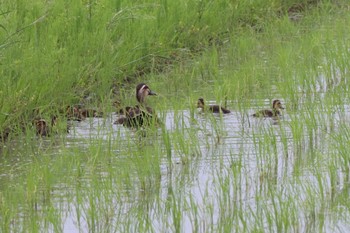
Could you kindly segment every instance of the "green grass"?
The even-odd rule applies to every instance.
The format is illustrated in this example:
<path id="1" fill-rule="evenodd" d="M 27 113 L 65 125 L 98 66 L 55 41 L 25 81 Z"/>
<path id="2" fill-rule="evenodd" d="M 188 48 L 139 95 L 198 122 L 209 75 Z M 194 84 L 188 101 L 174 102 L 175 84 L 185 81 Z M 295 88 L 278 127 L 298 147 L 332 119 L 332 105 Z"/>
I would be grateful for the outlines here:
<path id="1" fill-rule="evenodd" d="M 159 96 L 149 98 L 148 103 L 156 109 L 162 121 L 173 125 L 141 131 L 128 130 L 113 124 L 115 116 L 108 116 L 104 119 L 88 119 L 75 125 L 68 136 L 60 133 L 49 138 L 38 138 L 32 130 L 12 135 L 1 147 L 0 188 L 0 232 L 66 232 L 71 231 L 112 232 L 182 232 L 190 229 L 194 232 L 265 232 L 334 231 L 343 232 L 349 229 L 347 218 L 349 214 L 348 188 L 349 176 L 349 102 L 347 74 L 349 51 L 349 5 L 345 2 L 320 1 L 316 6 L 310 3 L 299 22 L 292 21 L 286 16 L 287 8 L 303 1 L 197 1 L 186 2 L 162 1 L 157 2 L 137 1 L 131 4 L 121 1 L 43 2 L 37 1 L 29 3 L 20 0 L 4 2 L 0 17 L 1 112 L 0 121 L 2 129 L 10 125 L 19 133 L 23 127 L 29 128 L 34 109 L 39 108 L 45 118 L 68 105 L 80 102 L 85 95 L 92 96 L 91 105 L 100 107 L 108 112 L 114 111 L 110 105 L 112 99 L 119 98 L 124 105 L 134 104 L 134 85 L 140 81 L 146 81 Z M 274 98 L 280 98 L 287 109 L 278 124 L 271 120 L 253 119 L 250 115 L 256 110 L 269 107 Z M 216 116 L 196 113 L 195 106 L 198 97 L 224 104 L 233 112 L 227 116 Z M 122 87 L 116 97 L 112 94 L 112 83 Z"/>
<path id="2" fill-rule="evenodd" d="M 250 29 L 251 33 L 265 31 L 269 24 L 285 13 L 289 7 L 304 1 L 285 1 L 271 0 L 267 2 L 262 0 L 252 2 L 248 1 L 183 1 L 178 3 L 164 0 L 156 2 L 140 1 L 129 3 L 122 1 L 84 1 L 68 3 L 61 1 L 36 1 L 29 3 L 19 0 L 3 2 L 0 16 L 1 82 L 1 108 L 0 125 L 2 129 L 9 127 L 16 128 L 16 125 L 26 125 L 31 121 L 33 109 L 39 108 L 44 112 L 55 113 L 69 105 L 81 102 L 84 96 L 93 97 L 98 104 L 112 98 L 123 98 L 119 96 L 111 96 L 112 84 L 119 86 L 126 79 L 133 83 L 137 82 L 137 78 L 145 74 L 162 72 L 183 62 L 188 64 L 190 58 L 214 45 L 220 46 L 230 41 L 234 44 L 238 41 L 240 50 L 236 58 L 242 59 L 241 55 L 249 51 L 254 41 L 240 36 Z M 199 70 L 202 79 L 207 80 L 209 76 L 219 77 L 218 69 L 214 65 L 207 71 L 205 63 L 201 63 L 204 70 Z M 219 57 L 211 53 L 209 63 L 215 62 Z M 324 1 L 325 7 L 330 2 Z M 184 82 L 189 82 L 186 75 Z"/>

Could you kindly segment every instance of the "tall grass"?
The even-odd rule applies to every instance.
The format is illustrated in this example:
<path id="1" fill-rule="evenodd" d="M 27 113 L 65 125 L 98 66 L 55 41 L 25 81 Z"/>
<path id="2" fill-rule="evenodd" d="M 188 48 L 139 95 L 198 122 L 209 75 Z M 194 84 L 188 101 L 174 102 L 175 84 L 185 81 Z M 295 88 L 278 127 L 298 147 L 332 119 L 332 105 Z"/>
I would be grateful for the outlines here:
<path id="1" fill-rule="evenodd" d="M 268 22 L 273 21 L 280 12 L 286 12 L 288 8 L 302 1 L 261 0 L 252 2 L 248 1 L 188 1 L 175 2 L 163 0 L 154 2 L 146 1 L 127 2 L 123 1 L 81 1 L 75 2 L 53 1 L 36 1 L 28 3 L 22 0 L 3 2 L 0 17 L 1 81 L 1 109 L 0 124 L 2 129 L 13 125 L 26 124 L 31 117 L 33 109 L 39 108 L 44 111 L 55 112 L 69 104 L 80 103 L 85 96 L 92 96 L 99 101 L 111 98 L 112 84 L 120 85 L 125 80 L 134 81 L 138 76 L 142 76 L 146 73 L 161 72 L 168 66 L 180 61 L 185 57 L 190 57 L 211 45 L 221 45 L 243 28 L 250 27 L 258 31 L 265 27 Z"/>
<path id="2" fill-rule="evenodd" d="M 20 0 L 6 3 L 0 22 L 2 33 L 1 78 L 1 120 L 3 128 L 11 123 L 30 119 L 34 107 L 58 113 L 57 108 L 80 101 L 86 95 L 94 96 L 96 103 L 112 97 L 111 85 L 138 74 L 137 81 L 145 79 L 159 96 L 149 100 L 150 106 L 155 106 L 163 123 L 171 114 L 171 124 L 145 132 L 129 130 L 112 124 L 110 117 L 100 121 L 89 119 L 79 123 L 65 139 L 57 135 L 50 138 L 40 138 L 29 132 L 10 141 L 2 147 L 0 186 L 0 228 L 2 232 L 82 231 L 181 232 L 190 229 L 195 232 L 232 232 L 271 231 L 281 232 L 342 230 L 350 228 L 345 218 L 350 214 L 347 193 L 349 176 L 348 83 L 346 79 L 348 54 L 347 43 L 349 39 L 348 11 L 323 0 L 318 7 L 304 11 L 302 20 L 298 22 L 291 21 L 284 12 L 292 5 L 301 1 L 254 1 L 207 1 L 185 2 L 163 1 L 157 2 L 137 1 L 130 4 L 122 1 L 44 2 L 27 3 Z M 280 98 L 287 107 L 283 117 L 278 122 L 250 117 L 252 112 L 263 107 L 270 107 L 273 98 Z M 227 116 L 213 116 L 209 114 L 197 114 L 193 108 L 199 96 L 226 105 L 233 113 Z M 126 85 L 119 95 L 128 103 L 134 101 L 134 85 Z"/>

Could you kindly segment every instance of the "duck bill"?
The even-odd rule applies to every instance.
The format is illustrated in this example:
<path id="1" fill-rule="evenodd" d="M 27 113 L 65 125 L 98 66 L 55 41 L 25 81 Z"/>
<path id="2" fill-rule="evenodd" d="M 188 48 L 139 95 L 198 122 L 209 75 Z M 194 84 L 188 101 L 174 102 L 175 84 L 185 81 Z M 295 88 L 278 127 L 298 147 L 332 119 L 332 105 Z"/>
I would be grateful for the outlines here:
<path id="1" fill-rule="evenodd" d="M 150 90 L 149 91 L 148 95 L 158 95 L 156 93 Z"/>

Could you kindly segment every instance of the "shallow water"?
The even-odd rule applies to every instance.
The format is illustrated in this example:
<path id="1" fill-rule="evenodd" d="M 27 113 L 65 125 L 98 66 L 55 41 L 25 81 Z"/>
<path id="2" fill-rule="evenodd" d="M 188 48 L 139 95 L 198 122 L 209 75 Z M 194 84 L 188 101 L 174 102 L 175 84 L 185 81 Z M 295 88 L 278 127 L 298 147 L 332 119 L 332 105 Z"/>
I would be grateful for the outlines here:
<path id="1" fill-rule="evenodd" d="M 333 148 L 327 143 L 332 141 L 331 137 L 339 131 L 339 125 L 348 113 L 334 113 L 332 118 L 326 115 L 320 115 L 319 125 L 307 126 L 303 123 L 297 124 L 298 116 L 293 115 L 286 110 L 281 118 L 277 120 L 267 118 L 257 119 L 250 116 L 258 108 L 258 101 L 251 104 L 252 109 L 245 112 L 234 110 L 227 115 L 194 113 L 192 118 L 189 110 L 173 112 L 169 110 L 164 113 L 165 131 L 159 130 L 150 134 L 141 134 L 113 123 L 118 115 L 112 114 L 106 118 L 91 118 L 81 122 L 73 122 L 73 128 L 62 144 L 61 139 L 57 139 L 57 148 L 52 138 L 39 139 L 32 156 L 21 156 L 22 151 L 17 149 L 17 159 L 6 162 L 5 166 L 11 166 L 19 171 L 11 172 L 11 177 L 7 177 L 8 170 L 4 170 L 1 175 L 2 184 L 6 185 L 17 176 L 25 175 L 32 163 L 50 169 L 43 164 L 48 161 L 63 162 L 60 157 L 71 157 L 74 162 L 72 166 L 62 170 L 47 171 L 53 176 L 62 177 L 50 185 L 49 191 L 44 185 L 35 202 L 35 211 L 39 216 L 44 215 L 46 211 L 54 210 L 59 217 L 58 223 L 52 224 L 47 220 L 37 220 L 40 226 L 45 227 L 50 231 L 76 232 L 143 231 L 170 232 L 174 231 L 191 232 L 222 231 L 228 224 L 230 231 L 252 230 L 257 222 L 261 221 L 257 226 L 274 231 L 281 231 L 280 215 L 291 222 L 287 231 L 307 231 L 321 228 L 326 231 L 341 231 L 350 227 L 345 218 L 350 213 L 344 210 L 340 216 L 333 214 L 334 209 L 341 208 L 334 200 L 348 192 L 348 183 L 342 170 L 336 169 L 335 182 L 332 178 L 328 167 L 332 162 L 328 156 Z M 310 197 L 310 192 L 320 192 L 319 197 L 324 198 L 323 203 L 307 204 L 316 200 Z M 170 151 L 168 150 L 163 137 L 166 132 L 170 137 Z M 36 152 L 46 150 L 47 158 L 35 158 Z M 19 211 L 19 216 L 26 216 L 29 212 L 24 208 Z M 154 167 L 143 167 L 141 163 L 148 163 L 154 161 Z M 143 151 L 147 152 L 147 157 L 142 156 Z M 266 100 L 266 107 L 271 102 Z"/>

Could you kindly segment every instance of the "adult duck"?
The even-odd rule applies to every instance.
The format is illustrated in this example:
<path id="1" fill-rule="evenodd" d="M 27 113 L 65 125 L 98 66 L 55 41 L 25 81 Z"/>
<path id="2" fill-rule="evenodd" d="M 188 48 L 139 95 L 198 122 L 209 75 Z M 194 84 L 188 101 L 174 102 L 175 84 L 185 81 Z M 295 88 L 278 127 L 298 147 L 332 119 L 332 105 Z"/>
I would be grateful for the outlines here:
<path id="1" fill-rule="evenodd" d="M 151 90 L 145 83 L 141 83 L 136 86 L 136 98 L 139 103 L 140 104 L 133 107 L 126 107 L 120 110 L 119 111 L 120 114 L 123 114 L 123 116 L 119 117 L 115 123 L 116 124 L 122 124 L 127 127 L 134 128 L 138 128 L 152 124 L 152 122 L 157 122 L 158 120 L 154 113 L 153 109 L 145 105 L 145 101 L 147 96 L 152 95 L 156 95 L 156 93 Z"/>

